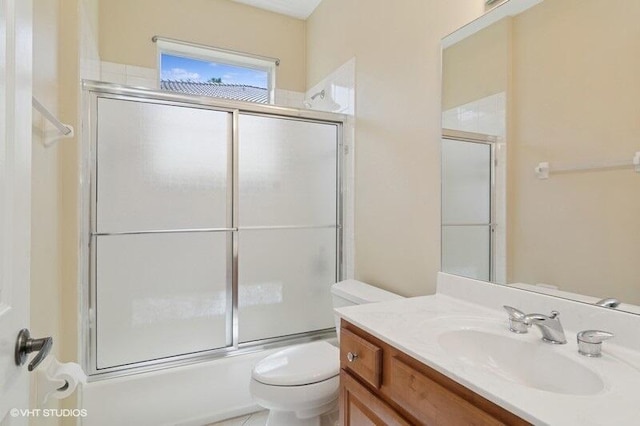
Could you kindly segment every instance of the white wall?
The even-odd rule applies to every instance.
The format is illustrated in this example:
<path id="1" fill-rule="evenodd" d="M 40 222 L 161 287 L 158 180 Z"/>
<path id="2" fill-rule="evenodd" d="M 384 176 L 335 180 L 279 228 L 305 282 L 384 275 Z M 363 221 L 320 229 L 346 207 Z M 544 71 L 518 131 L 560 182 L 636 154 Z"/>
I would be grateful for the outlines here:
<path id="1" fill-rule="evenodd" d="M 101 72 L 96 79 L 105 82 L 157 90 L 159 85 L 158 72 L 157 68 L 145 67 L 140 66 L 106 61 L 101 61 Z M 275 90 L 275 104 L 281 106 L 296 108 L 303 108 L 304 92 L 277 88 Z"/>

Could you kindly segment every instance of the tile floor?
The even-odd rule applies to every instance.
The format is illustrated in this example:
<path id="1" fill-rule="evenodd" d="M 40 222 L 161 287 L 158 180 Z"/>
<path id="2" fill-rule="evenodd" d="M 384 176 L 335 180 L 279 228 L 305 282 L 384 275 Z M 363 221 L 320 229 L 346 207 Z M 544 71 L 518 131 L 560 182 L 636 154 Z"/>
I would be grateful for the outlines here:
<path id="1" fill-rule="evenodd" d="M 264 426 L 266 422 L 268 411 L 263 411 L 255 413 L 246 415 L 230 419 L 208 425 L 206 426 Z"/>
<path id="2" fill-rule="evenodd" d="M 268 410 L 246 415 L 230 419 L 220 422 L 211 424 L 206 426 L 265 426 L 267 418 Z M 338 426 L 339 417 L 337 409 L 335 411 L 325 415 L 321 419 L 321 426 Z"/>

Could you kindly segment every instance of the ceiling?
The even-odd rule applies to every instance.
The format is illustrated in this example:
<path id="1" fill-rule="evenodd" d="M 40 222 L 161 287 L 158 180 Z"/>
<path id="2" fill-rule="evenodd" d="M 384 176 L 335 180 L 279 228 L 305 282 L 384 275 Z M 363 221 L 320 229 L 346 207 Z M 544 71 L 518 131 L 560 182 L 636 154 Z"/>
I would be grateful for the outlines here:
<path id="1" fill-rule="evenodd" d="M 307 19 L 319 4 L 323 0 L 232 0 L 234 1 L 255 7 L 286 15 L 300 19 Z"/>

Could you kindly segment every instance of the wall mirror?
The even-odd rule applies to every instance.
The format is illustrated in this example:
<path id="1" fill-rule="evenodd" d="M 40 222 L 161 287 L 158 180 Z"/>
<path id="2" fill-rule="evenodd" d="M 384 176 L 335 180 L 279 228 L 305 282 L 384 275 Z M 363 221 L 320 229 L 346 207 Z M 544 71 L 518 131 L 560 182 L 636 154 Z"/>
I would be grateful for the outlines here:
<path id="1" fill-rule="evenodd" d="M 443 40 L 442 169 L 442 271 L 592 303 L 604 297 L 615 297 L 623 302 L 617 309 L 640 313 L 640 236 L 640 16 L 640 2 L 632 0 L 508 0 Z"/>

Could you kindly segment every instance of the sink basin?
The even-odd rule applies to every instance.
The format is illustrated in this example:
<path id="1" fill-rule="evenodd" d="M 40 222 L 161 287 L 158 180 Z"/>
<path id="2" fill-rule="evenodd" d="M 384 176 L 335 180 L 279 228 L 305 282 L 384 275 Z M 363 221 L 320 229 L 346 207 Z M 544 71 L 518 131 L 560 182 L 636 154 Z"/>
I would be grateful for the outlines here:
<path id="1" fill-rule="evenodd" d="M 513 337 L 496 334 L 475 329 L 464 329 L 452 331 L 446 331 L 439 336 L 438 343 L 449 355 L 453 356 L 465 364 L 527 387 L 554 393 L 577 395 L 592 395 L 604 390 L 604 384 L 600 376 L 581 364 L 557 352 L 558 347 L 550 345 L 521 340 Z"/>

